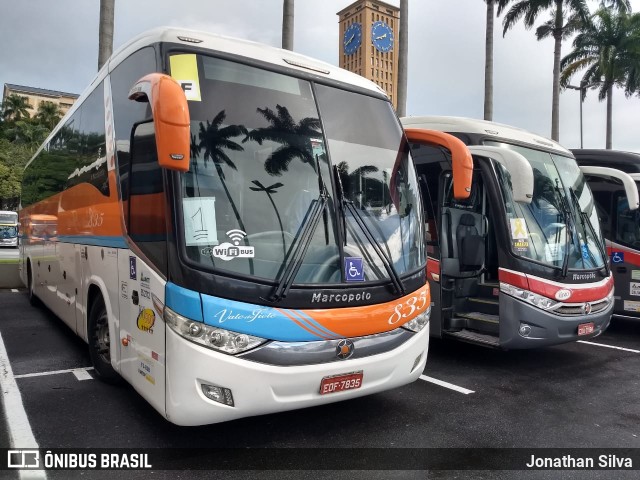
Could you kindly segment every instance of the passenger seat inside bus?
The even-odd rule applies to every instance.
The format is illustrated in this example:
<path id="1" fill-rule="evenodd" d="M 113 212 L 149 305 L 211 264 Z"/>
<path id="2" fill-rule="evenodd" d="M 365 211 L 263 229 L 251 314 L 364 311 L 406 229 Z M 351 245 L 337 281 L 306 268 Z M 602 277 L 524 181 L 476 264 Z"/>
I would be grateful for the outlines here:
<path id="1" fill-rule="evenodd" d="M 484 236 L 479 233 L 475 225 L 475 219 L 473 215 L 465 213 L 460 218 L 456 231 L 456 237 L 458 249 L 459 263 L 460 272 L 475 272 L 481 269 L 484 263 L 485 240 Z"/>
<path id="2" fill-rule="evenodd" d="M 485 246 L 486 240 L 484 235 L 480 233 L 476 225 L 476 216 L 469 213 L 461 213 L 454 231 L 451 226 L 451 243 L 449 250 L 450 257 L 442 257 L 442 274 L 455 282 L 455 297 L 475 295 L 477 283 L 477 278 L 483 271 L 485 260 Z M 456 216 L 448 212 L 451 218 Z"/>

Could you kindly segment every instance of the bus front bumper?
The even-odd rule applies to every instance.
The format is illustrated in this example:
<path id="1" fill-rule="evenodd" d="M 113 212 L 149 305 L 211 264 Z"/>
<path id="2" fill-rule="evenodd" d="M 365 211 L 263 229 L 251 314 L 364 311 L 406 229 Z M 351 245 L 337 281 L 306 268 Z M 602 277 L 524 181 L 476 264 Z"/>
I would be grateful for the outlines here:
<path id="1" fill-rule="evenodd" d="M 518 349 L 533 348 L 560 344 L 578 340 L 584 340 L 598 336 L 605 331 L 610 322 L 613 309 L 613 302 L 599 312 L 587 315 L 566 316 L 550 313 L 523 301 L 507 295 L 500 294 L 500 346 L 505 349 Z M 579 325 L 593 323 L 593 332 L 585 335 L 578 335 Z"/>
<path id="2" fill-rule="evenodd" d="M 393 350 L 372 356 L 320 364 L 299 366 L 275 366 L 251 361 L 217 352 L 189 342 L 167 327 L 166 340 L 166 418 L 173 423 L 180 425 L 201 425 L 221 422 L 240 418 L 308 407 L 336 402 L 388 390 L 414 381 L 422 374 L 428 353 L 429 324 L 424 329 Z M 344 374 L 363 371 L 362 384 L 360 388 L 320 395 L 320 384 L 324 377 Z M 205 397 L 202 385 L 212 385 L 228 389 L 232 392 L 234 406 L 228 406 Z"/>
<path id="3" fill-rule="evenodd" d="M 7 238 L 9 239 L 0 238 L 0 247 L 17 247 L 18 245 L 18 239 L 16 238 Z"/>

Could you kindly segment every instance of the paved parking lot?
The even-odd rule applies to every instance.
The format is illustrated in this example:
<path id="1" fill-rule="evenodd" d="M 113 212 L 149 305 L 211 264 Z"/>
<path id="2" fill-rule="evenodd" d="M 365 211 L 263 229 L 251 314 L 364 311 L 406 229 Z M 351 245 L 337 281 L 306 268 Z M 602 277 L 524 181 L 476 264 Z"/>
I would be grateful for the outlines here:
<path id="1" fill-rule="evenodd" d="M 166 447 L 192 449 L 201 447 L 216 448 L 430 448 L 437 447 L 510 448 L 571 447 L 610 448 L 640 448 L 640 324 L 616 320 L 605 334 L 593 340 L 539 350 L 503 352 L 465 344 L 433 340 L 423 378 L 410 385 L 380 394 L 321 407 L 247 419 L 203 427 L 177 427 L 164 420 L 130 386 L 111 387 L 93 378 L 86 346 L 47 310 L 31 308 L 23 291 L 0 291 L 0 333 L 33 437 L 41 448 L 153 448 Z M 342 478 L 558 478 L 559 472 L 423 472 L 389 471 L 381 472 L 338 472 Z M 637 478 L 637 472 L 604 472 L 563 472 L 563 478 Z M 284 471 L 265 473 L 263 478 L 337 478 L 327 472 Z M 154 478 L 194 478 L 186 473 L 155 472 Z M 254 478 L 249 472 L 227 472 L 219 478 Z M 119 478 L 116 472 L 91 472 L 91 478 Z M 10 445 L 5 424 L 0 430 L 1 445 Z M 69 478 L 69 472 L 47 472 L 48 478 Z M 17 412 L 4 409 L 10 420 Z M 309 465 L 309 469 L 323 466 Z"/>

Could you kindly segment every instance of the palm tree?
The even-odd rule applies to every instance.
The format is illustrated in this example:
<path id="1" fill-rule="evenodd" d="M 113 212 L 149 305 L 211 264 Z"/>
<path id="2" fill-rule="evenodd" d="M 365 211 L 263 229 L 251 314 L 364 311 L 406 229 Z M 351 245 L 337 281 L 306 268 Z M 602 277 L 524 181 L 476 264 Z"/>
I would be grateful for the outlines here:
<path id="1" fill-rule="evenodd" d="M 60 120 L 64 114 L 58 105 L 52 102 L 44 101 L 39 104 L 37 114 L 36 112 L 35 118 L 40 124 L 51 130 L 55 127 Z"/>
<path id="2" fill-rule="evenodd" d="M 294 0 L 283 0 L 283 12 L 282 35 L 282 49 L 293 50 L 294 30 Z"/>
<path id="3" fill-rule="evenodd" d="M 49 130 L 44 126 L 28 120 L 18 120 L 12 124 L 12 126 L 7 128 L 5 134 L 7 138 L 16 143 L 26 144 L 33 153 L 46 138 L 49 132 Z"/>
<path id="4" fill-rule="evenodd" d="M 289 163 L 295 158 L 299 158 L 302 162 L 308 164 L 316 171 L 316 159 L 313 153 L 311 138 L 320 138 L 322 134 L 320 128 L 320 122 L 318 118 L 306 117 L 296 124 L 287 108 L 276 104 L 277 115 L 271 108 L 256 109 L 272 125 L 255 129 L 248 133 L 242 144 L 249 140 L 255 140 L 260 146 L 265 139 L 282 145 L 265 160 L 265 170 L 271 175 L 280 176 L 283 171 L 287 171 Z"/>
<path id="5" fill-rule="evenodd" d="M 625 88 L 626 95 L 630 96 L 636 88 L 629 81 L 633 70 L 640 69 L 640 14 L 628 14 L 624 8 L 617 11 L 603 6 L 583 26 L 573 43 L 574 49 L 562 59 L 561 86 L 566 87 L 570 79 L 577 71 L 585 70 L 580 83 L 598 90 L 599 100 L 607 99 L 606 148 L 612 149 L 612 106 L 613 88 L 617 86 Z M 586 89 L 582 89 L 581 94 L 586 96 Z"/>
<path id="6" fill-rule="evenodd" d="M 113 46 L 114 16 L 114 4 L 115 0 L 100 0 L 99 40 L 98 71 L 103 66 L 112 54 Z"/>
<path id="7" fill-rule="evenodd" d="M 493 46 L 494 24 L 494 10 L 495 0 L 485 0 L 487 6 L 486 11 L 485 61 L 485 80 L 484 103 L 484 120 L 493 121 Z"/>
<path id="8" fill-rule="evenodd" d="M 519 19 L 523 17 L 525 28 L 530 29 L 541 14 L 546 11 L 550 12 L 551 18 L 536 30 L 536 36 L 539 41 L 551 35 L 554 39 L 554 62 L 553 73 L 552 106 L 551 136 L 554 141 L 559 141 L 559 101 L 560 79 L 560 64 L 562 40 L 575 32 L 581 20 L 586 22 L 588 15 L 588 8 L 585 0 L 520 0 L 515 3 L 506 14 L 503 21 L 503 35 L 517 23 Z M 498 5 L 498 16 L 504 10 L 505 6 Z"/>
<path id="9" fill-rule="evenodd" d="M 612 8 L 617 10 L 621 12 L 631 13 L 632 8 L 629 0 L 600 0 L 600 8 Z"/>
<path id="10" fill-rule="evenodd" d="M 2 115 L 4 121 L 18 121 L 30 118 L 28 110 L 29 106 L 28 98 L 16 94 L 12 94 L 7 96 L 3 104 Z"/>
<path id="11" fill-rule="evenodd" d="M 495 7 L 496 3 L 502 10 L 512 0 L 485 0 L 486 6 L 486 24 L 485 47 L 485 82 L 484 105 L 484 120 L 493 121 L 493 73 L 494 27 Z"/>

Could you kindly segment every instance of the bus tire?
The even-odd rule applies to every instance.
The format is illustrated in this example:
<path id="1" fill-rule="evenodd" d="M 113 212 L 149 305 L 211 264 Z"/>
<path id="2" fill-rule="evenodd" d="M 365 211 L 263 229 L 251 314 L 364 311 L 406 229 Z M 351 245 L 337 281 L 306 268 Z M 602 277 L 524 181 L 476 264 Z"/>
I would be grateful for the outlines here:
<path id="1" fill-rule="evenodd" d="M 110 340 L 108 324 L 108 316 L 105 304 L 102 296 L 98 295 L 92 303 L 89 311 L 88 322 L 88 340 L 90 357 L 97 377 L 104 382 L 112 384 L 116 384 L 121 382 L 121 378 L 117 371 L 111 366 L 110 351 Z"/>
<path id="2" fill-rule="evenodd" d="M 29 261 L 27 265 L 27 273 L 28 293 L 29 303 L 33 306 L 37 307 L 41 305 L 40 300 L 35 293 L 35 281 L 34 276 L 32 271 L 31 262 Z"/>

